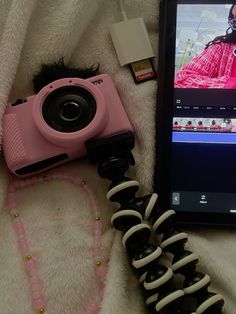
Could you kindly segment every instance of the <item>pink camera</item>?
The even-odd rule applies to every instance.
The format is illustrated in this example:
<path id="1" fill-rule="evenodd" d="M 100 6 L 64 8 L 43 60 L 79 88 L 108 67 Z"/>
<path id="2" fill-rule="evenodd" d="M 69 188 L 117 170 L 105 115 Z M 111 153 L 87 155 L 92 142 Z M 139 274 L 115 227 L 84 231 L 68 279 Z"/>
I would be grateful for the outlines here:
<path id="1" fill-rule="evenodd" d="M 100 139 L 128 131 L 132 131 L 132 127 L 125 112 L 112 79 L 109 75 L 104 74 L 95 76 L 86 80 L 77 78 L 66 78 L 57 80 L 47 85 L 37 94 L 29 97 L 24 101 L 18 101 L 14 104 L 8 104 L 4 118 L 4 129 L 3 148 L 6 162 L 10 170 L 18 176 L 23 177 L 29 176 L 77 158 L 87 154 L 85 144 L 89 140 L 96 139 Z"/>

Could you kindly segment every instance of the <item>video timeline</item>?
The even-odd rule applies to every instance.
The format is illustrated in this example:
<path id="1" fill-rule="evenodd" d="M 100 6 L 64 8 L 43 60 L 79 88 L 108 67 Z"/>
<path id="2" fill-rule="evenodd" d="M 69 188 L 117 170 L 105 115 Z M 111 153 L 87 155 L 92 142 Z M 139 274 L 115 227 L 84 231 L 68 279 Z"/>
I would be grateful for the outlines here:
<path id="1" fill-rule="evenodd" d="M 186 132 L 215 132 L 220 133 L 218 132 L 227 133 L 236 133 L 236 119 L 224 118 L 201 118 L 181 117 L 175 117 L 173 120 L 173 131 Z"/>
<path id="2" fill-rule="evenodd" d="M 236 119 L 224 118 L 205 118 L 175 117 L 173 120 L 172 142 L 189 143 L 203 143 L 232 144 L 236 144 Z"/>

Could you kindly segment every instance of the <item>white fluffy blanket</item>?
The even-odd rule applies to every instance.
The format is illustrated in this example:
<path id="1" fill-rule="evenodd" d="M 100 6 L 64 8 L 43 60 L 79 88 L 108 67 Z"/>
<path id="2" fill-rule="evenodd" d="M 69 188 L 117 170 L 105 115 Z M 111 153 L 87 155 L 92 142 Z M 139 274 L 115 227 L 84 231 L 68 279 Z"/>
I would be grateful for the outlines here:
<path id="1" fill-rule="evenodd" d="M 109 25 L 120 20 L 119 0 L 3 0 L 0 3 L 0 119 L 2 117 L 7 101 L 32 94 L 32 75 L 39 70 L 41 63 L 55 62 L 63 56 L 67 65 L 85 67 L 95 63 L 100 63 L 100 72 L 112 75 L 127 113 L 133 124 L 136 136 L 136 146 L 135 150 L 136 166 L 131 172 L 141 183 L 141 192 L 150 192 L 153 177 L 155 144 L 154 121 L 156 101 L 156 82 L 152 81 L 136 86 L 128 69 L 120 67 L 115 54 L 109 34 Z M 88 201 L 84 194 L 67 183 L 59 182 L 45 182 L 17 193 L 20 209 L 26 228 L 32 251 L 38 262 L 40 274 L 43 280 L 43 290 L 46 297 L 48 314 L 83 314 L 87 303 L 91 302 L 96 294 L 96 284 L 94 272 L 94 261 L 90 250 L 92 243 L 91 226 L 92 216 L 89 209 Z M 102 261 L 109 263 L 104 297 L 100 310 L 100 314 L 121 314 L 146 313 L 138 287 L 138 283 L 132 274 L 122 246 L 120 234 L 112 230 L 110 223 L 112 207 L 105 198 L 108 182 L 98 178 L 95 166 L 91 166 L 87 160 L 83 159 L 60 167 L 56 171 L 77 174 L 86 180 L 96 193 L 102 215 L 103 228 L 102 245 Z M 16 239 L 9 215 L 4 204 L 9 174 L 1 156 L 0 208 L 0 314 L 33 314 L 29 289 L 29 282 L 24 270 L 23 263 L 17 249 Z M 190 233 L 190 247 L 201 256 L 201 270 L 210 274 L 213 282 L 212 289 L 224 295 L 226 299 L 225 314 L 236 314 L 236 236 L 234 231 L 212 230 L 198 230 Z M 146 22 L 154 50 L 158 48 L 158 0 L 133 0 L 126 2 L 126 11 L 130 18 L 143 16 Z"/>

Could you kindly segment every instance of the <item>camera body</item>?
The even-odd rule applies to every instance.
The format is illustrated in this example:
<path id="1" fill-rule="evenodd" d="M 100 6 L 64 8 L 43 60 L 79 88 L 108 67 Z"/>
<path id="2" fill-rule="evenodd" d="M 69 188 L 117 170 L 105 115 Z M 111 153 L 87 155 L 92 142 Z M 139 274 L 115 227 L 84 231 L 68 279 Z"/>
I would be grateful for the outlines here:
<path id="1" fill-rule="evenodd" d="M 106 138 L 110 136 L 129 131 L 133 131 L 132 127 L 123 107 L 115 86 L 110 76 L 106 74 L 101 74 L 85 80 L 78 78 L 65 78 L 57 80 L 49 84 L 40 90 L 38 94 L 29 97 L 24 101 L 8 105 L 4 116 L 3 127 L 4 125 L 3 148 L 5 159 L 9 169 L 18 176 L 25 177 L 35 174 L 55 166 L 83 156 L 87 154 L 85 143 L 90 140 Z"/>

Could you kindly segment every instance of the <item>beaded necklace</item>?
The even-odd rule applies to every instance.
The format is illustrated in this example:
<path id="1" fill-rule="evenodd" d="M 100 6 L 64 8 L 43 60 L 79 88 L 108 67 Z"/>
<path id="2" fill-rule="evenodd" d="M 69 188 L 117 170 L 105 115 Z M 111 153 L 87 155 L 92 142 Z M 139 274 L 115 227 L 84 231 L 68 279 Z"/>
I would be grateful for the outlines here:
<path id="1" fill-rule="evenodd" d="M 86 182 L 77 176 L 73 176 L 64 174 L 53 174 L 45 176 L 36 176 L 32 178 L 18 181 L 11 181 L 7 195 L 7 204 L 9 212 L 13 219 L 13 225 L 17 238 L 19 251 L 23 258 L 30 285 L 33 308 L 37 314 L 49 314 L 46 309 L 46 301 L 42 289 L 42 285 L 37 268 L 37 264 L 35 259 L 31 254 L 24 225 L 19 212 L 15 197 L 17 190 L 34 185 L 34 184 L 46 181 L 59 180 L 67 181 L 76 186 L 82 188 L 89 198 L 90 206 L 94 219 L 92 226 L 93 240 L 92 254 L 94 258 L 95 269 L 95 273 L 98 280 L 99 295 L 98 296 L 98 303 L 94 302 L 87 305 L 85 310 L 85 314 L 93 314 L 98 313 L 103 296 L 107 267 L 101 258 L 101 244 L 102 224 L 100 216 L 100 213 L 96 198 L 92 189 L 88 186 Z"/>

